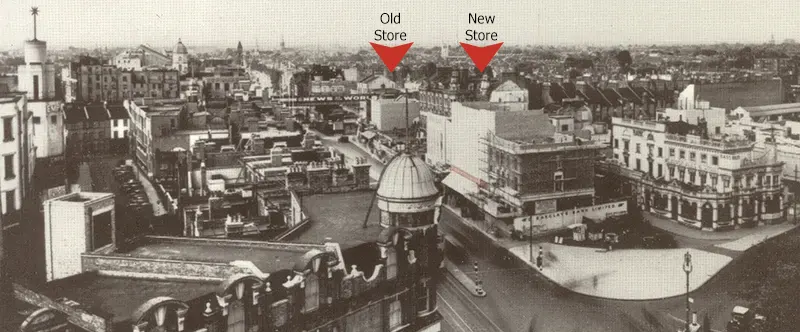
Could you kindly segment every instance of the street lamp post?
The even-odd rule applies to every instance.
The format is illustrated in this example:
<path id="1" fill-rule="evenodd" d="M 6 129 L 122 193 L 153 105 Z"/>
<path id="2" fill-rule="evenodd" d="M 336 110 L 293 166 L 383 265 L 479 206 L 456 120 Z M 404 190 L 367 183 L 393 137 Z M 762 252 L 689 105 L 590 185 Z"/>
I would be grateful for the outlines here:
<path id="1" fill-rule="evenodd" d="M 693 269 L 692 264 L 692 257 L 688 250 L 684 256 L 684 260 L 683 269 L 686 274 L 686 315 L 685 328 L 685 332 L 689 332 L 690 322 L 690 312 L 691 312 L 689 292 L 689 276 Z"/>

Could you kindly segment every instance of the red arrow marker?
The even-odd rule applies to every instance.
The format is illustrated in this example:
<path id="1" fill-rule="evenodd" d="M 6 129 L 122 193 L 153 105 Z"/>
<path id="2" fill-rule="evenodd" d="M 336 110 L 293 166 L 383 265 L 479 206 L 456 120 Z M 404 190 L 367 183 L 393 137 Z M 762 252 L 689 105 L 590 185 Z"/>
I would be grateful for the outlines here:
<path id="1" fill-rule="evenodd" d="M 472 60 L 481 73 L 483 72 L 503 44 L 503 42 L 491 45 L 481 47 L 461 42 L 462 47 Z"/>
<path id="2" fill-rule="evenodd" d="M 397 66 L 401 61 L 410 48 L 414 42 L 395 46 L 391 47 L 378 44 L 370 42 L 373 48 L 386 66 L 390 72 L 393 72 Z"/>

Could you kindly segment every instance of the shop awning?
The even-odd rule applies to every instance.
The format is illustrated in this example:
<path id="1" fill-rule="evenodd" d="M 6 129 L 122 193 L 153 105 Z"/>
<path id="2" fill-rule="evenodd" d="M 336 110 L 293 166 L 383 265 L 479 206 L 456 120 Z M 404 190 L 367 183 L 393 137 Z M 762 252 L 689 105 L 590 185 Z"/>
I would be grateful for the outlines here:
<path id="1" fill-rule="evenodd" d="M 361 136 L 368 140 L 369 140 L 373 139 L 376 135 L 376 133 L 372 131 L 363 131 L 365 132 L 361 132 Z"/>
<path id="2" fill-rule="evenodd" d="M 466 197 L 470 196 L 472 194 L 479 193 L 478 184 L 455 172 L 451 172 L 442 180 L 442 184 L 447 187 L 453 190 Z"/>

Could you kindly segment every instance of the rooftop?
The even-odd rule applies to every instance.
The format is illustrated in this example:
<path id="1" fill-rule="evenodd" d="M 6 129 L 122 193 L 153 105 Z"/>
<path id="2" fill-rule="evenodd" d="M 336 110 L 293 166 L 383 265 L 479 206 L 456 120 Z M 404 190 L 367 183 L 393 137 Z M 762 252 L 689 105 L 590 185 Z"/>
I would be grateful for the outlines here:
<path id="1" fill-rule="evenodd" d="M 183 301 L 188 301 L 213 292 L 219 287 L 219 282 L 203 282 L 152 280 L 102 276 L 95 273 L 84 273 L 72 277 L 61 279 L 48 283 L 41 289 L 41 293 L 53 299 L 67 298 L 89 308 L 91 312 L 100 311 L 115 315 L 112 322 L 116 323 L 128 321 L 131 315 L 140 305 L 157 296 L 168 296 Z"/>
<path id="2" fill-rule="evenodd" d="M 771 105 L 757 106 L 743 107 L 743 109 L 749 112 L 750 116 L 761 116 L 780 115 L 796 113 L 800 113 L 800 103 L 789 103 L 787 104 L 779 104 Z"/>
<path id="3" fill-rule="evenodd" d="M 301 256 L 313 247 L 296 245 L 290 246 L 274 243 L 265 242 L 255 243 L 248 241 L 218 241 L 188 240 L 163 240 L 156 238 L 151 238 L 123 254 L 139 258 L 162 259 L 217 263 L 227 263 L 239 260 L 249 260 L 263 272 L 271 272 L 292 268 L 296 257 Z"/>
<path id="4" fill-rule="evenodd" d="M 475 109 L 480 109 L 492 111 L 509 111 L 515 109 L 507 104 L 501 103 L 497 103 L 485 101 L 471 101 L 469 102 L 461 102 L 464 106 Z"/>
<path id="5" fill-rule="evenodd" d="M 83 192 L 74 193 L 65 195 L 52 199 L 54 201 L 80 202 L 87 202 L 102 199 L 108 198 L 112 198 L 114 195 L 110 193 L 105 193 Z"/>
<path id="6" fill-rule="evenodd" d="M 344 249 L 357 246 L 362 244 L 376 241 L 382 229 L 379 223 L 380 212 L 377 207 L 377 202 L 373 205 L 367 229 L 362 227 L 375 191 L 360 191 L 354 192 L 331 194 L 323 194 L 304 196 L 300 198 L 302 209 L 310 220 L 310 227 L 299 233 L 293 241 L 308 243 L 325 243 L 328 237 L 330 241 L 337 242 Z"/>

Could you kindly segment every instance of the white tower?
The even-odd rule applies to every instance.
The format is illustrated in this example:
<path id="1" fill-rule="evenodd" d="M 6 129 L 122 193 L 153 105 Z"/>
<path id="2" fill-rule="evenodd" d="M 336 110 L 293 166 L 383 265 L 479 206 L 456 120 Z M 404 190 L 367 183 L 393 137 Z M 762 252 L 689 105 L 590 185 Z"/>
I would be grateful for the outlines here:
<path id="1" fill-rule="evenodd" d="M 447 58 L 449 57 L 449 46 L 445 44 L 444 43 L 441 47 L 441 57 L 446 59 Z"/>
<path id="2" fill-rule="evenodd" d="M 61 102 L 56 94 L 55 65 L 47 60 L 46 47 L 46 42 L 37 39 L 37 29 L 36 20 L 40 10 L 35 6 L 30 11 L 34 19 L 34 38 L 24 42 L 24 58 L 25 64 L 19 66 L 17 71 L 19 84 L 18 89 L 27 93 L 28 107 L 33 114 L 32 124 L 34 128 L 33 144 L 37 147 L 36 154 L 37 158 L 49 157 L 63 154 L 64 147 L 63 126 L 63 114 L 61 108 Z"/>
<path id="3" fill-rule="evenodd" d="M 188 71 L 188 53 L 187 49 L 180 39 L 177 44 L 176 44 L 172 53 L 172 67 L 177 70 L 182 74 L 186 74 Z"/>

